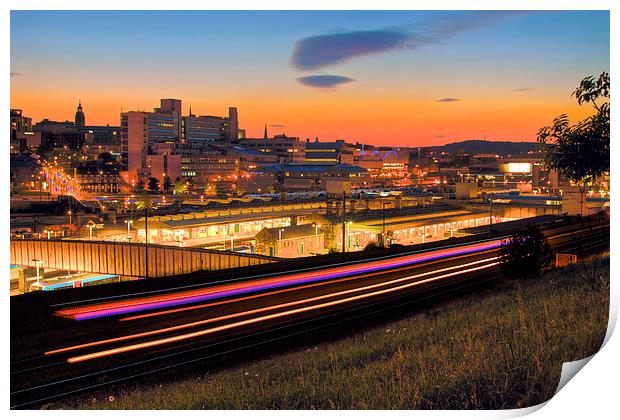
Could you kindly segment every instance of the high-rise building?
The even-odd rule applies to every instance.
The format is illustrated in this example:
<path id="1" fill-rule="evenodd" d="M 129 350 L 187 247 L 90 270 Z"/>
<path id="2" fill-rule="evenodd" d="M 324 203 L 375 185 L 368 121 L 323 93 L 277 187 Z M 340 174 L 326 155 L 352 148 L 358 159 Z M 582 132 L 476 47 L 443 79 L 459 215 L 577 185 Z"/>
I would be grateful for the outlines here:
<path id="1" fill-rule="evenodd" d="M 199 149 L 208 145 L 223 145 L 237 140 L 239 135 L 237 108 L 230 107 L 228 117 L 208 116 L 196 116 L 190 108 L 188 116 L 181 116 L 181 99 L 161 99 L 161 105 L 152 112 L 137 111 L 123 112 L 121 117 L 122 161 L 125 181 L 134 181 L 154 177 L 164 179 L 164 174 L 174 179 L 178 176 L 192 179 L 196 176 L 206 179 L 205 174 L 218 173 L 218 163 L 221 169 L 230 162 L 220 162 L 217 158 L 206 156 L 199 162 L 200 158 L 193 156 Z M 198 166 L 200 170 L 194 170 L 191 165 Z M 234 165 L 238 171 L 238 158 Z M 181 165 L 181 156 L 183 156 L 183 165 Z"/>
<path id="2" fill-rule="evenodd" d="M 214 141 L 225 142 L 234 142 L 239 138 L 238 117 L 237 109 L 230 106 L 228 117 L 212 116 L 208 115 L 202 116 L 195 115 L 190 111 L 189 115 L 182 117 L 182 143 L 187 144 L 194 144 Z"/>
<path id="3" fill-rule="evenodd" d="M 229 107 L 229 128 L 227 138 L 228 142 L 232 142 L 238 140 L 239 136 L 238 118 L 237 107 Z"/>
<path id="4" fill-rule="evenodd" d="M 182 101 L 178 99 L 173 99 L 170 98 L 166 99 L 160 99 L 160 108 L 156 108 L 154 111 L 158 113 L 166 113 L 172 115 L 174 119 L 173 124 L 175 131 L 176 143 L 179 143 L 182 136 L 181 122 L 182 106 Z"/>
<path id="5" fill-rule="evenodd" d="M 161 106 L 152 112 L 138 111 L 121 112 L 122 167 L 132 178 L 137 175 L 138 179 L 148 173 L 147 156 L 156 143 L 170 143 L 179 144 L 182 136 L 181 117 L 181 100 L 175 99 L 160 99 Z"/>
<path id="6" fill-rule="evenodd" d="M 75 125 L 78 126 L 85 126 L 85 115 L 82 108 L 81 101 L 79 101 L 77 109 L 75 115 Z"/>

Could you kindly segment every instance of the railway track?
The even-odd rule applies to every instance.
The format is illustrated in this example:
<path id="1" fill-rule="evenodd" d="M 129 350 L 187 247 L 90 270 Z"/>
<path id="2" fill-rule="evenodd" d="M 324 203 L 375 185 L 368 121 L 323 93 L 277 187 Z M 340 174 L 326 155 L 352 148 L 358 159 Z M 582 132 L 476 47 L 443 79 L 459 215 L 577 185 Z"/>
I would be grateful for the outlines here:
<path id="1" fill-rule="evenodd" d="M 142 377 L 203 363 L 216 363 L 218 359 L 265 347 L 269 344 L 288 342 L 338 326 L 358 326 L 364 320 L 368 320 L 444 296 L 457 294 L 499 279 L 496 247 L 465 254 L 381 269 L 368 273 L 359 273 L 307 283 L 301 282 L 281 287 L 177 305 L 151 308 L 146 311 L 116 313 L 99 319 L 72 321 L 72 325 L 93 330 L 76 337 L 73 342 L 53 343 L 41 354 L 11 362 L 11 408 L 24 408 Z M 609 247 L 609 224 L 594 227 L 585 233 L 564 228 L 547 231 L 554 252 L 591 254 Z M 197 287 L 168 289 L 165 293 L 197 293 Z M 100 302 L 71 302 L 68 307 L 92 307 Z M 123 295 L 123 304 L 130 308 L 131 300 L 145 297 Z M 396 257 L 379 260 L 379 265 Z M 304 271 L 306 278 L 312 272 Z M 57 309 L 67 309 L 66 304 Z"/>

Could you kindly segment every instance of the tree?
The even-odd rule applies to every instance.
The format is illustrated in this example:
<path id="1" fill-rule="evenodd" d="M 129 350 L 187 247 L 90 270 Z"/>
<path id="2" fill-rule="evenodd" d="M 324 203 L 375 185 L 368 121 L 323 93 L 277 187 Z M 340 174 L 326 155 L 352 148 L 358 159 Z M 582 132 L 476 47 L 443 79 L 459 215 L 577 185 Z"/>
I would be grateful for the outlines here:
<path id="1" fill-rule="evenodd" d="M 169 192 L 171 189 L 172 185 L 172 181 L 170 177 L 168 176 L 167 175 L 164 179 L 163 189 L 165 193 L 169 193 Z"/>
<path id="2" fill-rule="evenodd" d="M 604 72 L 596 79 L 592 76 L 586 77 L 571 95 L 576 97 L 578 104 L 591 104 L 596 112 L 591 116 L 575 124 L 571 125 L 567 115 L 561 115 L 555 118 L 552 124 L 540 129 L 538 135 L 538 141 L 542 152 L 545 166 L 549 169 L 555 169 L 576 183 L 583 185 L 610 170 L 610 112 L 609 95 L 610 79 L 608 73 Z"/>
<path id="3" fill-rule="evenodd" d="M 188 189 L 187 184 L 179 180 L 176 181 L 174 185 L 173 192 L 175 195 L 183 195 L 187 193 Z"/>
<path id="4" fill-rule="evenodd" d="M 141 210 L 148 209 L 153 207 L 153 201 L 149 195 L 145 192 L 140 195 L 140 196 L 137 201 L 136 206 L 137 210 Z"/>
<path id="5" fill-rule="evenodd" d="M 99 154 L 97 160 L 100 162 L 105 164 L 110 163 L 116 163 L 116 160 L 113 155 L 109 152 L 103 152 Z"/>
<path id="6" fill-rule="evenodd" d="M 158 191 L 159 189 L 159 181 L 158 179 L 154 177 L 150 177 L 148 181 L 148 189 L 151 191 Z"/>
<path id="7" fill-rule="evenodd" d="M 537 227 L 529 223 L 526 227 L 516 231 L 510 239 L 502 242 L 500 249 L 500 256 L 499 263 L 502 274 L 507 277 L 521 277 L 531 275 L 535 275 L 550 264 L 551 260 L 551 251 L 550 246 L 545 236 Z"/>
<path id="8" fill-rule="evenodd" d="M 185 183 L 187 186 L 187 194 L 192 193 L 195 187 L 195 183 L 193 178 L 186 178 Z"/>
<path id="9" fill-rule="evenodd" d="M 144 191 L 145 187 L 145 183 L 143 179 L 139 179 L 138 183 L 136 185 L 135 189 L 137 192 L 141 192 Z"/>

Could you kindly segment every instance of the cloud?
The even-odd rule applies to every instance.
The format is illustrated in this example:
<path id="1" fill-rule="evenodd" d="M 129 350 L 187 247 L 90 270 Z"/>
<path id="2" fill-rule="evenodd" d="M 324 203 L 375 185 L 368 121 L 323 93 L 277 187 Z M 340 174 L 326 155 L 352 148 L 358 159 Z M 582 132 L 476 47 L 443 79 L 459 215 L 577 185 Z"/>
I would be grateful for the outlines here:
<path id="1" fill-rule="evenodd" d="M 520 88 L 512 89 L 515 91 L 528 91 L 536 89 L 533 87 L 524 87 Z"/>
<path id="2" fill-rule="evenodd" d="M 445 138 L 446 136 L 442 134 L 438 134 L 434 136 L 437 138 Z"/>
<path id="3" fill-rule="evenodd" d="M 298 82 L 305 86 L 322 89 L 333 89 L 338 87 L 343 84 L 349 83 L 354 81 L 354 79 L 345 76 L 331 75 L 311 75 L 313 76 L 308 76 L 297 78 Z"/>
<path id="4" fill-rule="evenodd" d="M 435 102 L 449 103 L 454 102 L 461 101 L 461 99 L 457 98 L 446 97 L 446 98 L 437 99 Z"/>
<path id="5" fill-rule="evenodd" d="M 269 124 L 269 127 L 276 128 L 282 128 L 286 127 L 286 125 L 280 124 Z"/>
<path id="6" fill-rule="evenodd" d="M 22 73 L 16 72 L 11 72 L 10 75 L 11 78 L 19 77 L 22 76 Z"/>
<path id="7" fill-rule="evenodd" d="M 336 33 L 309 37 L 297 41 L 291 59 L 292 66 L 300 70 L 315 70 L 332 64 L 336 64 L 357 57 L 382 53 L 402 48 L 409 37 L 408 33 L 392 30 L 376 30 L 374 31 L 357 31 Z"/>
<path id="8" fill-rule="evenodd" d="M 488 26 L 508 17 L 524 13 L 517 11 L 478 11 L 476 12 L 456 12 L 437 15 L 432 19 L 416 24 L 400 27 L 373 30 L 357 31 L 343 31 L 336 33 L 331 33 L 303 38 L 297 41 L 290 59 L 290 65 L 299 70 L 315 70 L 347 61 L 359 57 L 391 53 L 401 50 L 414 50 L 430 45 L 442 43 L 461 33 Z"/>

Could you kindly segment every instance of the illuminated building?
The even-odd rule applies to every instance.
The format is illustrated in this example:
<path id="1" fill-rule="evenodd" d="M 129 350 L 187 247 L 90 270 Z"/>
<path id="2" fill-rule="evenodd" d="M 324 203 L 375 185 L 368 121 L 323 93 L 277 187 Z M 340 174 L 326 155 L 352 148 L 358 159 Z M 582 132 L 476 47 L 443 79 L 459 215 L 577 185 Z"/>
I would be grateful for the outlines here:
<path id="1" fill-rule="evenodd" d="M 40 134 L 40 143 L 49 148 L 56 148 L 67 147 L 71 149 L 79 149 L 83 148 L 91 158 L 95 159 L 99 153 L 108 152 L 118 156 L 120 152 L 121 129 L 117 126 L 89 126 L 85 125 L 85 115 L 80 101 L 75 114 L 75 122 L 66 121 L 62 122 L 45 119 L 39 122 L 32 127 L 32 132 Z"/>
<path id="2" fill-rule="evenodd" d="M 206 116 L 196 116 L 190 111 L 188 116 L 181 116 L 181 99 L 161 99 L 161 106 L 152 112 L 134 111 L 121 113 L 122 153 L 123 169 L 126 173 L 124 178 L 136 180 L 151 177 L 159 178 L 162 186 L 166 175 L 173 181 L 177 178 L 190 179 L 200 182 L 206 182 L 202 174 L 205 164 L 209 173 L 217 173 L 224 168 L 211 165 L 215 163 L 225 164 L 226 162 L 213 162 L 211 157 L 215 154 L 199 148 L 217 144 L 224 144 L 236 140 L 238 136 L 238 113 L 236 108 L 230 106 L 228 117 Z M 201 163 L 199 155 L 204 152 L 207 156 Z"/>
<path id="3" fill-rule="evenodd" d="M 351 188 L 357 188 L 366 186 L 369 181 L 369 175 L 367 170 L 358 166 L 343 164 L 328 165 L 306 164 L 292 164 L 279 164 L 257 168 L 253 173 L 252 177 L 257 179 L 258 186 L 260 184 L 259 179 L 266 179 L 275 183 L 274 187 L 276 187 L 283 191 L 325 191 L 325 181 L 337 179 L 351 182 Z"/>
<path id="4" fill-rule="evenodd" d="M 76 179 L 78 182 L 80 190 L 85 192 L 98 194 L 109 193 L 116 193 L 120 192 L 119 181 L 119 173 L 117 165 L 111 165 L 99 164 L 95 162 L 88 162 L 87 164 L 81 165 L 76 168 Z"/>
<path id="5" fill-rule="evenodd" d="M 32 131 L 32 122 L 31 118 L 24 116 L 21 109 L 10 109 L 10 154 L 18 154 L 26 151 L 30 148 L 37 147 L 40 143 L 41 138 L 40 133 L 36 133 Z"/>
<path id="6" fill-rule="evenodd" d="M 400 148 L 377 148 L 370 152 L 363 149 L 359 152 L 355 158 L 354 164 L 367 169 L 371 177 L 376 178 L 383 178 L 390 179 L 406 177 L 408 172 L 409 158 L 409 154 L 405 152 L 401 152 Z"/>
<path id="7" fill-rule="evenodd" d="M 47 119 L 44 119 L 33 126 L 33 132 L 39 132 L 41 136 L 41 144 L 48 148 L 61 148 L 66 146 L 70 149 L 79 149 L 84 145 L 86 137 L 84 131 L 78 130 L 74 123 L 68 121 L 64 122 L 51 121 Z"/>
<path id="8" fill-rule="evenodd" d="M 338 140 L 334 142 L 319 142 L 317 138 L 314 142 L 307 141 L 305 145 L 305 162 L 310 163 L 346 163 L 351 164 L 353 161 L 353 148 L 346 144 L 344 140 Z"/>
<path id="9" fill-rule="evenodd" d="M 28 154 L 14 154 L 10 156 L 10 173 L 11 187 L 12 191 L 22 189 L 33 189 L 42 188 L 40 173 L 42 167 Z"/>
<path id="10" fill-rule="evenodd" d="M 264 228 L 255 236 L 256 246 L 256 252 L 265 255 L 287 258 L 294 258 L 303 257 L 311 255 L 322 254 L 325 252 L 325 235 L 315 224 L 305 224 L 278 228 Z"/>
<path id="11" fill-rule="evenodd" d="M 210 116 L 197 116 L 192 113 L 190 107 L 190 115 L 182 117 L 182 144 L 209 142 L 213 141 L 226 142 L 236 141 L 238 138 L 238 113 L 236 108 L 230 106 L 228 117 Z"/>
<path id="12" fill-rule="evenodd" d="M 123 171 L 127 171 L 131 178 L 139 178 L 148 176 L 147 156 L 154 144 L 167 142 L 179 144 L 182 136 L 181 117 L 181 100 L 175 99 L 160 99 L 161 106 L 152 112 L 132 111 L 121 113 L 121 127 L 122 159 Z"/>
<path id="13" fill-rule="evenodd" d="M 239 139 L 239 145 L 246 149 L 249 149 L 272 155 L 278 156 L 279 163 L 283 164 L 304 162 L 305 158 L 305 142 L 296 137 L 289 137 L 284 134 L 269 138 L 265 136 L 261 139 L 257 138 L 243 139 Z"/>
<path id="14" fill-rule="evenodd" d="M 153 177 L 159 179 L 159 189 L 163 191 L 166 178 L 169 178 L 171 183 L 180 178 L 182 173 L 181 168 L 181 156 L 175 155 L 175 145 L 171 143 L 161 143 L 153 145 L 152 154 L 147 155 L 147 165 L 149 177 Z"/>
<path id="15" fill-rule="evenodd" d="M 181 158 L 181 175 L 182 179 L 192 179 L 195 186 L 199 189 L 205 189 L 210 182 L 226 180 L 233 181 L 239 174 L 239 158 L 236 156 L 227 156 L 215 151 L 203 151 L 203 152 L 190 155 L 185 153 Z"/>
<path id="16" fill-rule="evenodd" d="M 148 225 L 149 237 L 149 243 L 179 245 L 182 241 L 185 246 L 223 242 L 228 243 L 232 236 L 234 240 L 249 240 L 265 227 L 283 227 L 291 224 L 291 216 L 275 216 L 270 212 L 263 214 L 255 214 L 248 218 L 235 215 L 218 216 L 219 212 L 214 215 L 204 213 L 189 213 L 181 215 L 149 217 Z M 145 242 L 144 218 L 142 218 L 135 222 L 139 242 Z"/>

